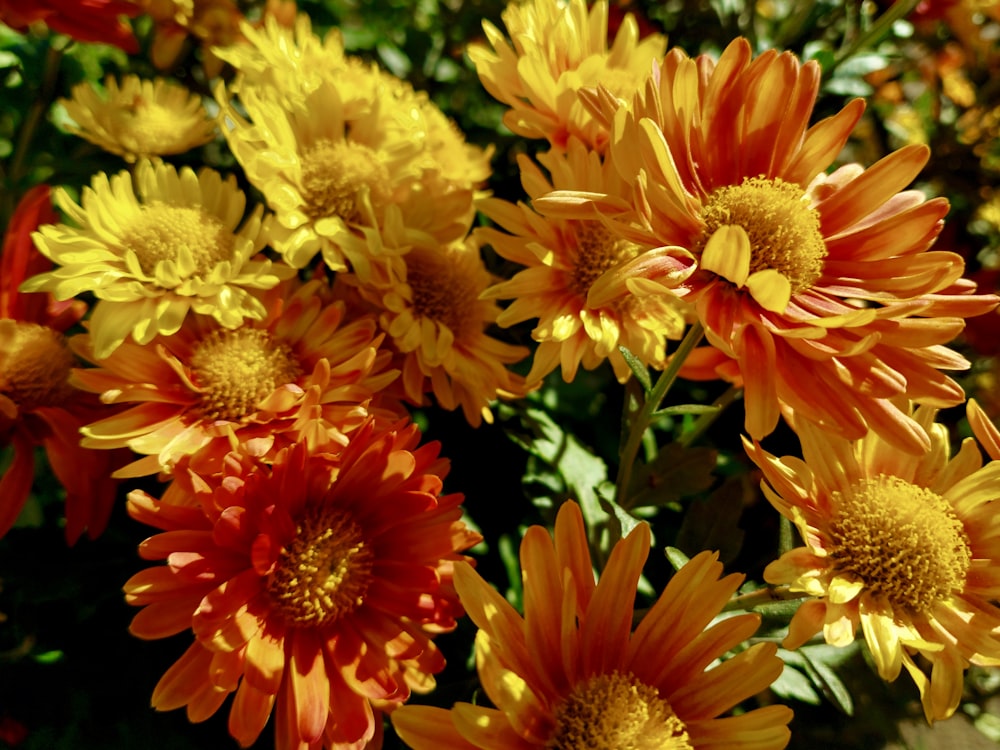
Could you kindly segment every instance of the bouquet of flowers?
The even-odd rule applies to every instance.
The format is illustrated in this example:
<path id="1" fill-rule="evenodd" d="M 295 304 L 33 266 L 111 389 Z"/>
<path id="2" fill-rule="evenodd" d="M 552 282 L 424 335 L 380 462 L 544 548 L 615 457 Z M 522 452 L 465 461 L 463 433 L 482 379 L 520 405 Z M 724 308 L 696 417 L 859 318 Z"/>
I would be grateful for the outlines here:
<path id="1" fill-rule="evenodd" d="M 353 3 L 348 0 L 0 0 L 0 745 L 36 748 L 240 746 L 303 750 L 397 748 L 465 750 L 882 747 L 895 740 L 929 742 L 946 727 L 1000 741 L 1000 431 L 999 427 L 1000 151 L 1000 6 L 970 0 L 915 3 L 510 0 Z"/>

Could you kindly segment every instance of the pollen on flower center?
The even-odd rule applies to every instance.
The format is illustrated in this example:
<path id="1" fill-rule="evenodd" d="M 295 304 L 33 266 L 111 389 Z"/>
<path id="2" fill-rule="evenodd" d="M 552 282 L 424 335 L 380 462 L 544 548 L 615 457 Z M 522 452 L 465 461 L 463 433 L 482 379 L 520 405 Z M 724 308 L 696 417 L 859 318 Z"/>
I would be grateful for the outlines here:
<path id="1" fill-rule="evenodd" d="M 637 680 L 631 674 L 614 673 L 597 675 L 576 685 L 555 711 L 556 730 L 545 746 L 550 750 L 688 750 L 693 747 L 684 725 L 667 702 L 660 697 L 656 689 Z"/>
<path id="2" fill-rule="evenodd" d="M 447 257 L 420 250 L 414 250 L 407 257 L 406 281 L 412 292 L 412 305 L 416 314 L 445 325 L 455 333 L 461 332 L 469 325 L 478 325 L 479 321 L 475 315 L 476 291 L 475 283 L 463 272 L 466 267 L 459 263 L 449 262 Z"/>
<path id="3" fill-rule="evenodd" d="M 174 148 L 178 139 L 177 110 L 137 96 L 132 106 L 122 117 L 119 139 L 126 148 L 140 154 L 158 154 L 167 152 Z"/>
<path id="4" fill-rule="evenodd" d="M 578 295 L 585 297 L 593 284 L 601 275 L 615 266 L 636 256 L 640 248 L 633 243 L 615 236 L 599 222 L 588 221 L 576 223 L 575 234 L 577 247 L 573 260 L 569 288 Z"/>
<path id="5" fill-rule="evenodd" d="M 54 329 L 34 323 L 8 320 L 0 320 L 0 392 L 15 403 L 22 410 L 64 405 L 75 391 L 67 381 L 70 370 L 76 363 L 63 335 Z"/>
<path id="6" fill-rule="evenodd" d="M 388 169 L 378 158 L 374 150 L 360 143 L 347 140 L 321 140 L 302 156 L 301 187 L 306 204 L 305 211 L 313 220 L 336 216 L 348 222 L 359 219 L 362 197 L 366 192 L 373 206 L 378 206 L 387 202 L 390 194 L 390 177 Z"/>
<path id="7" fill-rule="evenodd" d="M 926 488 L 920 487 L 893 476 L 880 475 L 876 478 L 860 480 L 848 493 L 833 492 L 834 514 L 830 529 L 833 540 L 831 555 L 839 572 L 856 575 L 869 591 L 914 614 L 927 613 L 934 604 L 962 586 L 970 566 L 971 556 L 968 538 L 963 526 L 948 501 Z"/>
<path id="8" fill-rule="evenodd" d="M 243 328 L 234 330 L 216 330 L 196 347 L 190 361 L 195 383 L 202 393 L 200 408 L 201 414 L 208 419 L 238 420 L 256 410 L 258 402 L 282 385 L 295 382 L 303 370 L 288 344 L 274 341 L 265 329 Z"/>
<path id="9" fill-rule="evenodd" d="M 736 225 L 745 229 L 751 246 L 750 273 L 771 269 L 777 270 L 790 282 L 792 295 L 809 287 L 820 277 L 827 251 L 820 229 L 819 214 L 807 205 L 805 193 L 798 185 L 777 179 L 755 177 L 745 179 L 740 186 L 724 186 L 714 191 L 708 198 L 701 213 L 706 226 L 694 248 L 698 253 L 721 226 Z"/>
<path id="10" fill-rule="evenodd" d="M 375 554 L 366 541 L 360 528 L 347 513 L 335 508 L 315 506 L 299 521 L 293 541 L 281 551 L 278 562 L 267 583 L 267 590 L 273 604 L 287 622 L 296 626 L 319 627 L 329 624 L 360 606 L 371 580 Z"/>
<path id="11" fill-rule="evenodd" d="M 162 261 L 172 261 L 176 263 L 181 259 L 181 248 L 189 253 L 193 269 L 178 265 L 179 276 L 186 277 L 206 274 L 219 262 L 231 259 L 235 240 L 234 235 L 226 229 L 220 220 L 198 207 L 174 206 L 157 200 L 141 206 L 140 214 L 124 231 L 122 241 L 124 248 L 135 253 L 140 267 L 145 274 L 152 275 L 158 263 Z"/>

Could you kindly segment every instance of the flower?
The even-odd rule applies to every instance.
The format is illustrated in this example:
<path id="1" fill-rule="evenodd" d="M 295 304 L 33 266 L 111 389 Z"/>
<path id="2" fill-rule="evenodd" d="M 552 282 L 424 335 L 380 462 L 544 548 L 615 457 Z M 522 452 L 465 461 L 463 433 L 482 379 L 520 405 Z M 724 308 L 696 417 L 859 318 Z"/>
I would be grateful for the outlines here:
<path id="1" fill-rule="evenodd" d="M 244 748 L 253 745 L 273 711 L 278 747 L 361 750 L 381 727 L 379 712 L 403 703 L 413 691 L 428 692 L 445 661 L 430 637 L 454 628 L 461 611 L 451 580 L 453 566 L 480 537 L 461 522 L 461 494 L 440 494 L 448 463 L 439 457 L 437 442 L 417 447 L 420 431 L 411 423 L 380 432 L 370 420 L 354 434 L 337 462 L 295 444 L 269 467 L 230 460 L 222 477 L 177 477 L 173 502 L 159 502 L 139 490 L 129 494 L 128 510 L 136 520 L 164 530 L 139 546 L 143 558 L 168 560 L 168 564 L 137 573 L 125 585 L 127 602 L 145 608 L 135 616 L 129 630 L 141 639 L 166 638 L 191 628 L 196 641 L 156 684 L 152 702 L 159 711 L 187 706 L 189 719 L 199 721 L 214 713 L 229 693 L 235 693 L 229 715 L 229 731 Z"/>
<path id="2" fill-rule="evenodd" d="M 553 540 L 540 525 L 526 531 L 521 546 L 525 610 L 523 618 L 488 583 L 463 564 L 455 564 L 455 584 L 466 611 L 480 629 L 476 637 L 476 663 L 484 691 L 496 708 L 460 703 L 448 709 L 405 705 L 392 714 L 393 727 L 414 750 L 441 748 L 506 750 L 555 747 L 674 748 L 751 746 L 763 750 L 783 748 L 789 739 L 790 708 L 775 705 L 720 719 L 718 715 L 766 688 L 783 670 L 774 643 L 755 644 L 710 669 L 715 660 L 750 637 L 760 624 L 755 614 L 736 615 L 710 624 L 743 579 L 737 573 L 720 579 L 722 567 L 714 553 L 702 552 L 680 569 L 635 630 L 631 632 L 635 591 L 651 544 L 648 526 L 642 523 L 613 548 L 606 569 L 595 585 L 581 511 L 572 501 L 559 508 Z"/>
<path id="3" fill-rule="evenodd" d="M 129 336 L 142 345 L 158 336 L 178 332 L 189 311 L 210 316 L 226 328 L 237 328 L 245 318 L 260 320 L 266 314 L 263 304 L 248 289 L 271 289 L 282 280 L 296 275 L 294 269 L 257 255 L 267 239 L 261 232 L 261 207 L 257 208 L 238 230 L 247 202 L 233 175 L 224 180 L 219 173 L 207 168 L 198 171 L 142 161 L 136 169 L 135 184 L 126 170 L 110 178 L 101 172 L 83 192 L 81 205 L 76 204 L 63 189 L 56 192 L 55 201 L 78 226 L 45 224 L 33 237 L 39 249 L 61 267 L 29 279 L 21 288 L 26 291 L 49 291 L 63 301 L 88 290 L 98 298 L 90 319 L 94 351 L 98 358 L 107 357 Z"/>
<path id="4" fill-rule="evenodd" d="M 607 300 L 598 299 L 604 278 L 641 252 L 638 245 L 612 234 L 598 218 L 566 220 L 543 218 L 522 202 L 516 206 L 497 198 L 486 198 L 478 204 L 483 213 L 512 234 L 485 227 L 479 230 L 481 239 L 503 257 L 527 267 L 512 278 L 492 286 L 483 293 L 484 298 L 515 298 L 499 315 L 496 322 L 506 327 L 534 317 L 539 319 L 531 335 L 539 343 L 527 381 L 534 384 L 560 365 L 564 381 L 572 382 L 580 365 L 592 370 L 607 358 L 620 381 L 625 381 L 632 373 L 618 347 L 624 347 L 646 364 L 663 366 L 665 358 L 665 338 L 680 339 L 687 324 L 681 299 L 663 294 L 664 277 L 653 283 L 652 295 L 645 290 L 644 280 L 633 280 L 626 295 Z M 606 161 L 572 137 L 565 152 L 548 152 L 537 157 L 552 178 L 548 178 L 527 156 L 519 155 L 520 179 L 530 200 L 558 189 L 575 189 L 593 192 L 616 192 L 607 186 L 620 179 Z M 694 270 L 694 265 L 679 258 L 673 284 L 682 280 Z"/>
<path id="5" fill-rule="evenodd" d="M 344 304 L 331 300 L 320 279 L 297 286 L 287 285 L 273 294 L 264 320 L 229 329 L 204 318 L 189 318 L 174 335 L 158 337 L 145 346 L 128 341 L 99 362 L 100 367 L 74 371 L 73 381 L 81 388 L 101 395 L 104 402 L 130 405 L 124 411 L 83 427 L 83 445 L 96 448 L 128 447 L 145 457 L 118 471 L 121 477 L 172 471 L 175 463 L 187 456 L 192 469 L 207 474 L 220 470 L 225 456 L 231 449 L 269 461 L 285 446 L 304 441 L 311 450 L 337 453 L 347 442 L 347 436 L 369 417 L 368 401 L 397 376 L 397 371 L 385 371 L 390 355 L 380 348 L 374 319 L 344 320 Z M 88 359 L 94 359 L 92 337 L 83 333 L 70 341 L 75 350 Z M 394 412 L 380 411 L 379 416 L 399 418 Z"/>
<path id="6" fill-rule="evenodd" d="M 20 31 L 25 31 L 31 23 L 42 22 L 52 30 L 81 41 L 111 44 L 131 54 L 139 53 L 139 46 L 131 27 L 121 16 L 133 17 L 140 13 L 140 9 L 128 0 L 32 0 L 28 3 L 21 0 L 0 0 L 0 22 Z"/>
<path id="7" fill-rule="evenodd" d="M 35 447 L 40 446 L 45 450 L 49 467 L 65 489 L 66 541 L 73 545 L 85 531 L 93 540 L 105 529 L 116 497 L 117 482 L 109 476 L 122 457 L 119 453 L 98 453 L 79 446 L 79 427 L 111 411 L 94 397 L 76 390 L 68 381 L 71 369 L 77 364 L 63 333 L 82 318 L 87 308 L 81 301 L 57 302 L 48 294 L 29 295 L 18 293 L 18 286 L 25 276 L 45 269 L 50 264 L 32 246 L 30 234 L 39 223 L 54 220 L 48 185 L 38 185 L 23 196 L 7 230 L 0 259 L 0 448 L 13 447 L 13 460 L 0 477 L 0 536 L 4 535 L 16 521 L 30 494 L 35 472 Z"/>
<path id="8" fill-rule="evenodd" d="M 213 139 L 216 129 L 215 121 L 209 118 L 199 97 L 180 85 L 164 79 L 143 80 L 133 74 L 123 77 L 121 85 L 111 76 L 105 78 L 103 96 L 92 82 L 84 82 L 74 86 L 70 99 L 59 100 L 76 125 L 68 127 L 71 131 L 109 152 L 123 156 L 129 163 L 144 158 L 184 153 Z"/>
<path id="9" fill-rule="evenodd" d="M 602 91 L 588 100 L 613 131 L 608 156 L 629 188 L 623 196 L 562 190 L 534 201 L 540 213 L 564 219 L 592 218 L 595 208 L 614 232 L 646 249 L 609 279 L 604 296 L 624 295 L 633 279 L 672 278 L 679 258 L 695 258 L 699 269 L 672 291 L 693 303 L 709 342 L 718 350 L 721 375 L 744 387 L 747 432 L 757 440 L 773 431 L 783 409 L 847 439 L 859 439 L 870 427 L 910 454 L 926 452 L 931 443 L 921 426 L 895 404 L 897 395 L 942 408 L 963 401 L 962 388 L 940 371 L 967 369 L 968 360 L 944 346 L 962 330 L 965 317 L 985 312 L 998 304 L 995 295 L 973 295 L 974 284 L 961 280 L 965 262 L 955 253 L 930 250 L 949 206 L 944 198 L 928 200 L 918 190 L 904 190 L 929 159 L 926 146 L 906 146 L 866 169 L 854 163 L 826 173 L 863 112 L 863 100 L 854 100 L 833 116 L 807 128 L 820 83 L 820 66 L 771 49 L 752 60 L 750 43 L 737 38 L 715 62 L 705 56 L 693 60 L 677 49 L 671 51 L 629 107 Z"/>
<path id="10" fill-rule="evenodd" d="M 380 325 L 401 357 L 402 387 L 406 399 L 417 405 L 424 403 L 424 393 L 433 392 L 438 404 L 449 411 L 461 407 L 467 421 L 474 426 L 493 420 L 488 403 L 499 396 L 516 397 L 524 392 L 523 379 L 508 370 L 506 365 L 519 361 L 528 354 L 526 348 L 505 343 L 489 335 L 487 329 L 497 318 L 499 307 L 480 296 L 492 280 L 479 252 L 479 246 L 473 236 L 464 241 L 442 246 L 435 244 L 414 245 L 398 256 L 405 264 L 403 273 L 392 273 L 386 283 L 347 281 L 357 286 L 359 294 L 378 311 Z M 382 241 L 369 237 L 369 242 Z"/>
<path id="11" fill-rule="evenodd" d="M 504 115 L 504 123 L 515 133 L 527 138 L 545 138 L 556 148 L 563 148 L 569 136 L 575 136 L 592 148 L 603 150 L 607 140 L 607 131 L 578 100 L 577 92 L 601 83 L 618 96 L 629 98 L 641 86 L 654 62 L 664 55 L 666 40 L 662 35 L 652 34 L 640 40 L 638 25 L 633 14 L 625 14 L 609 49 L 608 0 L 598 0 L 589 9 L 586 0 L 528 0 L 522 3 L 510 3 L 501 15 L 511 42 L 490 22 L 484 20 L 483 28 L 492 49 L 478 43 L 470 44 L 467 51 L 486 90 L 511 109 Z"/>
<path id="12" fill-rule="evenodd" d="M 926 455 L 918 457 L 899 452 L 889 441 L 874 432 L 855 442 L 825 433 L 809 423 L 796 424 L 804 461 L 790 457 L 778 458 L 745 440 L 747 452 L 763 472 L 762 488 L 769 501 L 798 527 L 805 545 L 788 552 L 764 569 L 765 580 L 814 597 L 802 603 L 791 620 L 784 647 L 796 648 L 821 630 L 827 643 L 841 647 L 853 642 L 859 624 L 881 678 L 892 682 L 904 666 L 918 686 L 928 721 L 948 718 L 961 700 L 964 668 L 971 664 L 1000 666 L 1000 608 L 994 603 L 1000 594 L 1000 531 L 995 524 L 995 501 L 1000 495 L 1000 459 L 984 465 L 973 438 L 967 438 L 955 456 L 950 457 L 947 427 L 934 422 L 936 409 L 918 406 L 912 417 L 931 435 L 932 446 Z M 996 428 L 989 435 L 972 401 L 967 412 L 980 440 L 999 455 Z"/>
<path id="13" fill-rule="evenodd" d="M 187 50 L 188 38 L 192 37 L 200 43 L 201 62 L 208 77 L 214 77 L 221 72 L 224 63 L 214 55 L 214 47 L 233 44 L 240 36 L 240 25 L 244 17 L 234 0 L 134 0 L 154 22 L 154 33 L 149 55 L 155 67 L 161 70 L 169 70 L 179 63 Z M 269 1 L 269 12 L 275 4 Z"/>

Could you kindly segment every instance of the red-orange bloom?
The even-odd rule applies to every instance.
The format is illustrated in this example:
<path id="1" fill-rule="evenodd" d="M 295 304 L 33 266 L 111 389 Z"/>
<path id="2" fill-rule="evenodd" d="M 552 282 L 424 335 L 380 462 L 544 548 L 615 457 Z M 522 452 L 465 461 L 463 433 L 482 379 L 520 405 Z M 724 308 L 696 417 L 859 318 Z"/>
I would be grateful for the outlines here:
<path id="1" fill-rule="evenodd" d="M 95 397 L 78 392 L 68 382 L 70 370 L 77 363 L 62 333 L 80 320 L 87 308 L 79 301 L 58 302 L 50 294 L 20 294 L 17 287 L 27 277 L 49 269 L 52 264 L 34 248 L 30 236 L 40 223 L 55 221 L 48 186 L 40 185 L 28 192 L 17 208 L 4 239 L 0 267 L 0 449 L 13 447 L 13 461 L 0 478 L 0 537 L 7 532 L 15 522 L 28 497 L 34 477 L 34 448 L 41 445 L 45 450 L 52 470 L 66 489 L 66 539 L 72 545 L 86 529 L 92 539 L 105 528 L 115 496 L 116 482 L 110 477 L 117 454 L 98 454 L 79 445 L 79 428 L 108 410 Z"/>
<path id="2" fill-rule="evenodd" d="M 429 692 L 445 662 L 430 636 L 454 628 L 461 609 L 452 582 L 453 562 L 467 559 L 460 553 L 481 539 L 461 522 L 461 494 L 440 495 L 448 465 L 435 442 L 417 447 L 421 434 L 412 423 L 381 431 L 370 421 L 356 432 L 339 459 L 309 452 L 299 444 L 282 453 L 272 467 L 231 459 L 222 477 L 179 475 L 161 502 L 138 490 L 129 494 L 129 511 L 134 518 L 165 531 L 142 542 L 140 553 L 145 559 L 165 559 L 168 564 L 137 573 L 125 585 L 127 602 L 145 608 L 132 620 L 131 632 L 142 639 L 164 638 L 192 628 L 196 641 L 162 677 L 153 694 L 153 706 L 162 711 L 187 706 L 188 717 L 195 722 L 214 714 L 230 693 L 235 693 L 229 715 L 229 732 L 244 748 L 255 742 L 273 711 L 278 748 L 359 750 L 381 731 L 380 711 L 395 708 L 414 691 Z"/>
<path id="3" fill-rule="evenodd" d="M 129 24 L 120 17 L 125 16 L 132 17 L 140 14 L 140 8 L 127 0 L 28 0 L 0 0 L 0 22 L 20 31 L 25 31 L 31 23 L 43 22 L 51 29 L 81 41 L 111 44 L 133 54 L 139 51 L 138 43 Z"/>

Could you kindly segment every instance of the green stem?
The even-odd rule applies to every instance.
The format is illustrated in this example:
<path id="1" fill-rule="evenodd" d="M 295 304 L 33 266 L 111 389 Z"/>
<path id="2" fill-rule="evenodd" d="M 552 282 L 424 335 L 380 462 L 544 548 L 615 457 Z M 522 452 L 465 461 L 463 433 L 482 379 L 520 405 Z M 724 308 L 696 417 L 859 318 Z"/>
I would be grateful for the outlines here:
<path id="1" fill-rule="evenodd" d="M 712 403 L 717 409 L 700 415 L 691 429 L 681 435 L 677 441 L 685 448 L 702 436 L 727 407 L 742 396 L 742 388 L 731 386 Z"/>
<path id="2" fill-rule="evenodd" d="M 671 387 L 676 380 L 686 358 L 703 337 L 704 330 L 700 322 L 695 322 L 691 327 L 670 358 L 669 363 L 647 395 L 644 403 L 630 427 L 626 441 L 619 455 L 619 465 L 616 480 L 616 503 L 623 508 L 628 508 L 628 493 L 633 469 L 644 435 L 654 420 L 654 415 Z"/>
<path id="3" fill-rule="evenodd" d="M 788 586 L 780 586 L 776 587 L 766 587 L 750 592 L 732 597 L 723 607 L 722 611 L 742 610 L 747 611 L 759 606 L 781 601 L 795 600 L 805 598 L 809 595 L 804 592 L 792 592 Z"/>
<path id="4" fill-rule="evenodd" d="M 850 45 L 839 50 L 830 66 L 823 73 L 825 78 L 829 78 L 836 68 L 861 50 L 874 45 L 890 32 L 894 23 L 908 15 L 917 5 L 920 0 L 896 0 L 885 12 L 874 21 L 867 31 L 854 40 Z"/>

